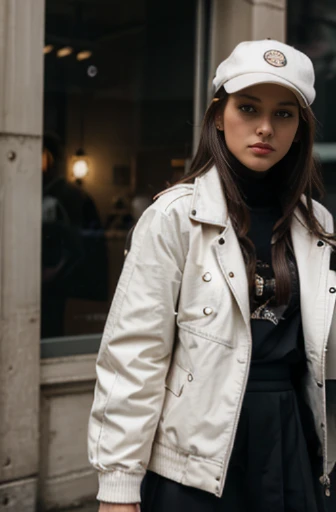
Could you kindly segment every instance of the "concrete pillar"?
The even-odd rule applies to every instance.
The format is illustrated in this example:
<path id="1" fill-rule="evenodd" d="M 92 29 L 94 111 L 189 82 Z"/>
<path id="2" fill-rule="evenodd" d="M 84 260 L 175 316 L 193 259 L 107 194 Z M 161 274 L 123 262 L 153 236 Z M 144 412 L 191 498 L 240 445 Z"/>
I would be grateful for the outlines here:
<path id="1" fill-rule="evenodd" d="M 41 153 L 43 81 L 44 0 L 1 0 L 0 5 L 0 337 L 0 510 L 15 512 L 35 512 L 38 468 L 40 357 L 39 328 L 40 288 L 41 186 Z"/>
<path id="2" fill-rule="evenodd" d="M 238 43 L 245 40 L 255 40 L 269 38 L 285 41 L 286 35 L 286 0 L 213 0 L 212 5 L 210 40 L 209 64 L 210 74 L 208 85 L 208 99 L 210 99 L 212 94 L 212 89 L 211 82 L 218 64 L 227 57 Z"/>

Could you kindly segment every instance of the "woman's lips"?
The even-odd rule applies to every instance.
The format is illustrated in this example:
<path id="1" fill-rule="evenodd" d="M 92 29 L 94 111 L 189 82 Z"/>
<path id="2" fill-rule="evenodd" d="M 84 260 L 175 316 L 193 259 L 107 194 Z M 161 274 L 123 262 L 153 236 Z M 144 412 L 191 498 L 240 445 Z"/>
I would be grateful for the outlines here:
<path id="1" fill-rule="evenodd" d="M 276 150 L 270 145 L 268 144 L 258 143 L 254 145 L 249 147 L 255 154 L 262 155 L 266 155 Z"/>

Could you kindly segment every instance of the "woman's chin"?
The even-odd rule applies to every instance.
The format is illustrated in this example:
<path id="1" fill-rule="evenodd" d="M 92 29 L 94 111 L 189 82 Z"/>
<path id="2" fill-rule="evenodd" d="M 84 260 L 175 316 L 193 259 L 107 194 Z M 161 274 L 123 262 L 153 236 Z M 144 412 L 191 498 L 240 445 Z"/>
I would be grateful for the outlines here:
<path id="1" fill-rule="evenodd" d="M 273 167 L 275 163 L 273 162 L 267 161 L 266 159 L 262 160 L 262 159 L 256 161 L 256 159 L 246 159 L 246 161 L 241 163 L 250 169 L 256 172 L 264 172 L 268 171 L 271 167 Z"/>

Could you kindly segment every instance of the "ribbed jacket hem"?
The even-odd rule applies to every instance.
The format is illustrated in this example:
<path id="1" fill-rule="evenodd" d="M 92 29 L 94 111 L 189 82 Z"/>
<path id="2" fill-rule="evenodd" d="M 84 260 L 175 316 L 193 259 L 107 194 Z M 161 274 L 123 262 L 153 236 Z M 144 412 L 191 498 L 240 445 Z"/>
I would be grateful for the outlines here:
<path id="1" fill-rule="evenodd" d="M 221 496 L 222 491 L 222 487 L 219 482 L 222 480 L 223 468 L 223 464 L 219 461 L 211 460 L 204 457 L 183 453 L 162 443 L 162 437 L 161 440 L 156 440 L 153 445 L 151 459 L 147 468 L 167 478 L 183 484 L 184 485 L 197 488 L 211 493 L 217 496 Z"/>
<path id="2" fill-rule="evenodd" d="M 138 503 L 141 501 L 140 492 L 140 488 L 144 475 L 140 473 L 131 473 L 115 470 L 115 471 L 104 473 L 100 472 L 98 473 L 99 485 L 99 491 L 97 496 L 97 500 L 109 503 L 120 503 L 125 504 Z"/>
<path id="3" fill-rule="evenodd" d="M 189 459 L 189 455 L 180 453 L 173 449 L 160 443 L 154 442 L 153 446 L 151 459 L 149 463 L 148 469 L 165 477 L 181 483 L 186 472 L 187 464 Z"/>

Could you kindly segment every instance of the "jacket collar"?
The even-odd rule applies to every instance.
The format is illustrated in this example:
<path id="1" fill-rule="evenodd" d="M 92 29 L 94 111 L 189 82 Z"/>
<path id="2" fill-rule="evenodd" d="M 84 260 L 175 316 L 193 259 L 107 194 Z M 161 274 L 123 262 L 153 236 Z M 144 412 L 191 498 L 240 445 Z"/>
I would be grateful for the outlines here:
<path id="1" fill-rule="evenodd" d="M 214 165 L 211 169 L 201 176 L 195 179 L 194 189 L 189 216 L 192 219 L 202 223 L 217 225 L 224 228 L 229 222 L 228 210 L 221 180 L 217 169 Z M 301 225 L 307 229 L 304 219 L 299 209 L 295 208 L 294 215 Z M 305 204 L 305 196 L 303 195 L 301 199 Z"/>
<path id="2" fill-rule="evenodd" d="M 218 225 L 222 227 L 226 226 L 228 219 L 228 214 L 226 202 L 220 177 L 215 166 L 214 166 L 202 176 L 195 179 L 194 191 L 190 211 L 190 218 L 203 223 Z"/>

